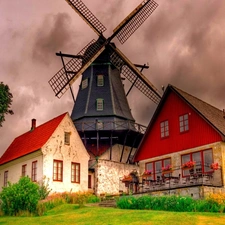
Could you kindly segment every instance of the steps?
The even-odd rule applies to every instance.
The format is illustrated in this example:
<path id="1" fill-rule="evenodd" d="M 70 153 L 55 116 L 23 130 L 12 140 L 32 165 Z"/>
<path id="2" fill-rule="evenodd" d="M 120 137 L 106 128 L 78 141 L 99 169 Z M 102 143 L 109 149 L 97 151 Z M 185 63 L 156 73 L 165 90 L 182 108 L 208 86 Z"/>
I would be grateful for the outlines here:
<path id="1" fill-rule="evenodd" d="M 104 200 L 99 203 L 99 206 L 102 207 L 111 207 L 115 208 L 116 206 L 116 201 L 114 199 L 110 199 L 108 200 Z"/>

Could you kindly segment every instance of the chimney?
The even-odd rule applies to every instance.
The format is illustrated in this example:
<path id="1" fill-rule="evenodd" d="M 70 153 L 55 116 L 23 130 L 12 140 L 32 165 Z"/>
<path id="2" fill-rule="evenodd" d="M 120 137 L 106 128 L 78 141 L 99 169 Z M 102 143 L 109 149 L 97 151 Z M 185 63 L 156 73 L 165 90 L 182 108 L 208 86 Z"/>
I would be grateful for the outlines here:
<path id="1" fill-rule="evenodd" d="M 36 127 L 36 119 L 32 119 L 31 123 L 32 121 L 31 127 L 31 131 L 35 129 Z"/>

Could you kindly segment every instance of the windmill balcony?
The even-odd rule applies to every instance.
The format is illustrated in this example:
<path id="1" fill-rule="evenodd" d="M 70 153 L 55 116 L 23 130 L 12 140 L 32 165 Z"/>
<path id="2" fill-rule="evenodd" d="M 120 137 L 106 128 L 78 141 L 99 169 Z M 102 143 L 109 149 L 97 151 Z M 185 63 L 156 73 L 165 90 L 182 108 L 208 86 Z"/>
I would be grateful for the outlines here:
<path id="1" fill-rule="evenodd" d="M 78 131 L 83 131 L 81 132 L 88 131 L 107 130 L 130 130 L 144 134 L 146 130 L 146 127 L 144 126 L 128 120 L 124 121 L 94 121 L 76 122 L 74 123 Z"/>
<path id="2" fill-rule="evenodd" d="M 119 188 L 121 192 L 130 193 L 140 193 L 160 191 L 185 188 L 197 186 L 220 187 L 224 186 L 223 185 L 221 168 L 217 168 L 216 170 L 211 169 L 210 164 L 204 165 L 199 163 L 193 168 L 182 168 L 181 166 L 176 168 L 171 168 L 167 171 L 159 171 L 156 173 L 152 173 L 140 175 L 135 178 L 127 176 L 120 179 L 120 186 Z"/>

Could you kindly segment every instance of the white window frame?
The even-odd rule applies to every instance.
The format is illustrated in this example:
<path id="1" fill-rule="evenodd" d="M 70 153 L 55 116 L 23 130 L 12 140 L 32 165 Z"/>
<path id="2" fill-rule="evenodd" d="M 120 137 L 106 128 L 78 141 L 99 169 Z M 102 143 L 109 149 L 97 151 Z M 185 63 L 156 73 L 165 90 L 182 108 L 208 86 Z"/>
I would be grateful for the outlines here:
<path id="1" fill-rule="evenodd" d="M 163 121 L 160 123 L 160 130 L 161 138 L 165 138 L 169 136 L 169 121 L 167 120 Z"/>
<path id="2" fill-rule="evenodd" d="M 179 125 L 180 133 L 182 133 L 188 131 L 189 131 L 189 118 L 188 114 L 184 114 L 184 115 L 179 116 Z"/>
<path id="3" fill-rule="evenodd" d="M 84 78 L 86 79 L 82 80 L 81 86 L 82 90 L 88 87 L 88 78 Z"/>
<path id="4" fill-rule="evenodd" d="M 97 76 L 97 86 L 104 86 L 104 75 L 100 74 L 98 75 Z"/>
<path id="5" fill-rule="evenodd" d="M 96 110 L 99 111 L 103 111 L 104 109 L 104 99 L 100 98 L 97 98 L 96 101 Z"/>

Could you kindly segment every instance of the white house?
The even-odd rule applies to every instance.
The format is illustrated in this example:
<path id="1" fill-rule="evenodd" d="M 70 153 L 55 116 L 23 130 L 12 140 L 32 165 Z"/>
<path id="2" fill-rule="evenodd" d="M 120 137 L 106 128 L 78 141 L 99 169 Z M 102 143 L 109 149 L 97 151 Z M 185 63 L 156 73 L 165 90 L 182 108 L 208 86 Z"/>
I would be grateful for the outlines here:
<path id="1" fill-rule="evenodd" d="M 0 160 L 0 188 L 7 185 L 8 180 L 9 182 L 14 183 L 18 181 L 21 176 L 28 176 L 35 182 L 48 181 L 49 185 L 53 192 L 86 191 L 88 190 L 88 161 L 90 157 L 86 150 L 80 137 L 68 113 L 65 113 L 37 127 L 36 126 L 36 120 L 33 118 L 31 129 L 27 132 L 16 138 L 14 140 L 2 156 Z"/>

